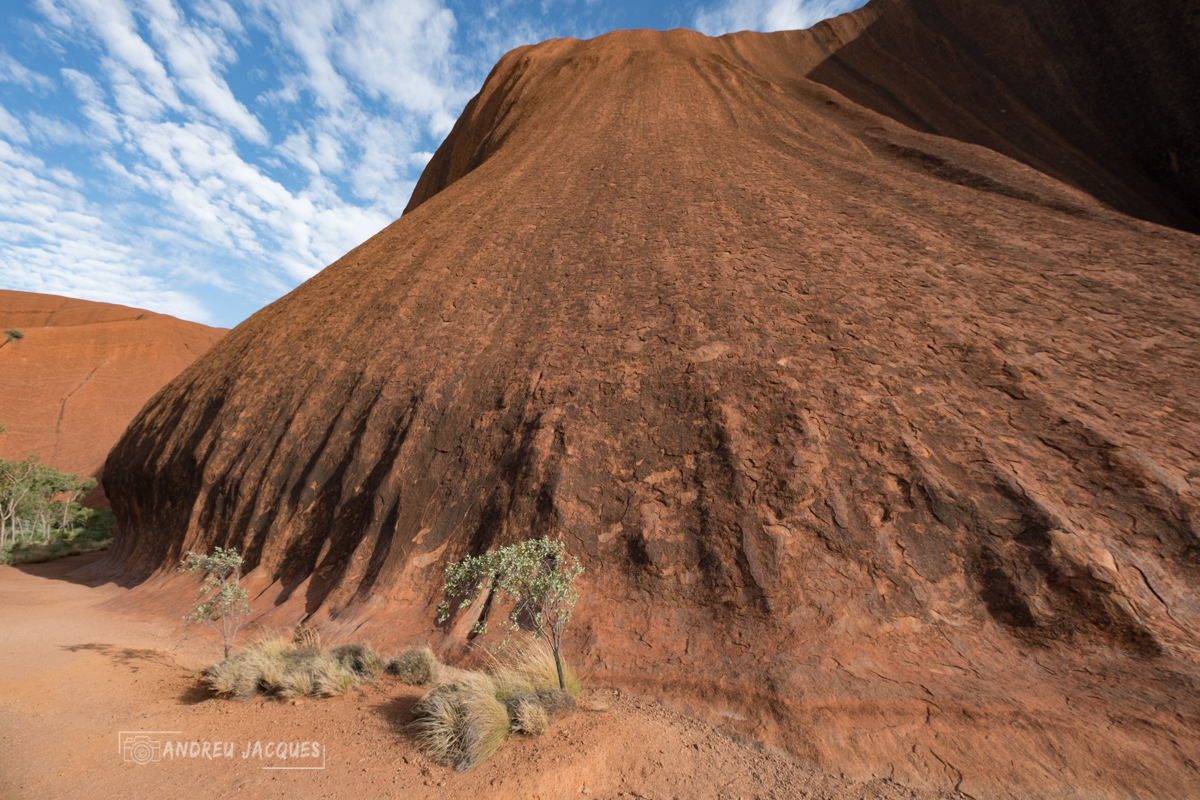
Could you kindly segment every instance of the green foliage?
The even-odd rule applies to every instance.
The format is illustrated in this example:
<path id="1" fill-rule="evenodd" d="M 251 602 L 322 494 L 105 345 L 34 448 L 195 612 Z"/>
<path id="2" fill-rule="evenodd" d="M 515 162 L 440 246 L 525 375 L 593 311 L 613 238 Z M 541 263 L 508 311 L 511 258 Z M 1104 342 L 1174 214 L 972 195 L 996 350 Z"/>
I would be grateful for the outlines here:
<path id="1" fill-rule="evenodd" d="M 72 527 L 55 531 L 47 542 L 20 539 L 0 545 L 0 563 L 19 564 L 44 562 L 67 556 L 76 555 L 107 549 L 112 541 L 112 528 L 116 521 L 113 513 L 108 509 L 96 509 L 82 507 L 72 513 L 71 522 Z"/>
<path id="2" fill-rule="evenodd" d="M 545 538 L 529 540 L 471 557 L 446 567 L 444 591 L 449 597 L 463 597 L 458 609 L 467 609 L 485 591 L 507 595 L 515 604 L 506 621 L 508 631 L 501 646 L 507 643 L 513 632 L 526 624 L 535 637 L 545 637 L 550 645 L 557 670 L 560 690 L 567 688 L 560 655 L 563 634 L 579 598 L 574 582 L 584 570 L 577 559 L 568 552 L 564 543 L 558 540 Z M 439 605 L 438 623 L 447 621 L 452 611 L 448 600 Z M 481 620 L 475 627 L 476 632 L 486 632 L 486 621 Z"/>
<path id="3" fill-rule="evenodd" d="M 184 617 L 185 631 L 192 622 L 208 623 L 220 631 L 223 639 L 225 658 L 229 659 L 231 645 L 250 612 L 247 591 L 240 586 L 240 572 L 243 560 L 234 548 L 224 549 L 218 546 L 211 555 L 198 554 L 190 551 L 186 553 L 179 567 L 180 572 L 193 572 L 202 571 L 206 573 L 199 601 L 191 614 Z"/>
<path id="4" fill-rule="evenodd" d="M 5 332 L 7 337 L 5 343 L 10 341 L 23 339 L 25 335 L 20 330 L 14 329 L 10 329 Z"/>
<path id="5" fill-rule="evenodd" d="M 112 514 L 102 515 L 96 510 L 84 508 L 77 500 L 96 486 L 96 481 L 78 474 L 68 474 L 40 462 L 35 455 L 19 461 L 0 458 L 0 562 L 11 563 L 42 561 L 61 556 L 101 549 L 111 540 Z"/>

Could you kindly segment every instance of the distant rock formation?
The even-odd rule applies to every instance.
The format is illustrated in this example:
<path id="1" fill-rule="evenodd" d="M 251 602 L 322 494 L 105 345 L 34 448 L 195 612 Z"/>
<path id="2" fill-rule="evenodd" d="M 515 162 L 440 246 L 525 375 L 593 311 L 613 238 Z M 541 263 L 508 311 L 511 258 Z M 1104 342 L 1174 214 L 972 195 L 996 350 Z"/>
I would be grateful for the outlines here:
<path id="1" fill-rule="evenodd" d="M 382 642 L 427 639 L 448 648 L 470 625 L 433 626 L 446 561 L 530 536 L 561 535 L 587 566 L 570 652 L 590 679 L 660 692 L 747 735 L 848 774 L 881 776 L 986 797 L 1158 797 L 1194 795 L 1200 761 L 1200 499 L 1200 238 L 1113 210 L 1190 227 L 1190 192 L 1151 170 L 1123 138 L 1140 114 L 1159 114 L 1149 87 L 1114 88 L 1111 116 L 1075 84 L 1087 32 L 1067 35 L 1051 2 L 877 2 L 807 32 L 721 36 L 637 31 L 523 47 L 504 56 L 427 168 L 403 218 L 237 328 L 144 408 L 115 449 L 105 480 L 123 531 L 105 568 L 128 579 L 161 573 L 133 596 L 155 603 L 180 552 L 223 544 L 245 552 L 268 620 L 342 626 Z M 1082 11 L 1074 22 L 1111 39 L 1112 71 L 1132 60 L 1188 64 L 1161 28 L 1104 26 Z M 1194 152 L 1179 144 L 1180 174 L 1195 175 Z M 1197 103 L 1179 96 L 1182 119 L 1196 120 Z M 1162 143 L 1180 129 L 1164 115 Z"/>
<path id="2" fill-rule="evenodd" d="M 0 333 L 0 355 L 0 421 L 7 429 L 0 437 L 0 458 L 20 459 L 34 453 L 40 460 L 64 471 L 100 478 L 107 455 L 130 421 L 152 395 L 205 352 L 227 331 L 137 309 L 42 294 L 0 290 L 0 331 L 18 330 L 23 336 L 11 339 Z M 101 489 L 84 498 L 89 505 L 107 505 Z"/>

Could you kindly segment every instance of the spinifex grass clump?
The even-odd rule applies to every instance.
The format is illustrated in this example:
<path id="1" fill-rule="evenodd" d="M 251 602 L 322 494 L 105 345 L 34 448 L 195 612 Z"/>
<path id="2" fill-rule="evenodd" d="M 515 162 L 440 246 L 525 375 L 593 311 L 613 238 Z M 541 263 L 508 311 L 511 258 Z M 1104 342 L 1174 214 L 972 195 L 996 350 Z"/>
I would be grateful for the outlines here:
<path id="1" fill-rule="evenodd" d="M 512 611 L 504 621 L 509 630 L 500 648 L 509 643 L 514 632 L 526 629 L 535 641 L 524 639 L 519 646 L 510 648 L 503 659 L 494 658 L 488 673 L 442 670 L 434 686 L 415 707 L 417 734 L 433 759 L 465 771 L 490 758 L 512 731 L 541 736 L 556 714 L 574 712 L 579 683 L 561 657 L 562 638 L 580 594 L 573 585 L 584 569 L 561 541 L 545 538 L 529 540 L 470 557 L 446 567 L 445 594 L 461 598 L 458 609 L 465 609 L 481 597 L 500 594 L 513 601 Z M 452 612 L 449 600 L 439 605 L 439 622 L 446 622 Z M 486 622 L 481 621 L 474 626 L 477 633 L 486 632 Z"/>
<path id="2" fill-rule="evenodd" d="M 399 678 L 406 684 L 414 686 L 424 685 L 431 682 L 437 673 L 439 663 L 433 651 L 427 646 L 407 650 L 392 658 L 386 665 L 386 672 Z"/>
<path id="3" fill-rule="evenodd" d="M 373 681 L 384 673 L 386 666 L 385 662 L 370 646 L 361 644 L 346 644 L 334 648 L 328 652 L 340 664 L 361 680 Z"/>
<path id="4" fill-rule="evenodd" d="M 446 669 L 440 682 L 424 695 L 414 709 L 418 737 L 431 758 L 437 762 L 463 770 L 468 770 L 487 760 L 497 751 L 509 734 L 510 722 L 506 707 L 496 696 L 496 686 L 486 673 Z"/>
<path id="5" fill-rule="evenodd" d="M 498 658 L 491 657 L 487 672 L 459 670 L 438 665 L 435 684 L 421 699 L 414 709 L 418 737 L 430 757 L 437 762 L 463 770 L 471 769 L 491 757 L 511 733 L 543 735 L 555 717 L 573 713 L 580 685 L 567 664 L 560 663 L 568 690 L 559 689 L 559 667 L 547 643 L 523 637 Z"/>
<path id="6" fill-rule="evenodd" d="M 347 693 L 357 685 L 372 682 L 384 671 L 384 662 L 370 646 L 359 644 L 348 644 L 321 651 L 318 637 L 310 635 L 306 637 L 273 637 L 259 642 L 207 670 L 204 677 L 212 691 L 219 696 L 248 700 L 260 694 L 283 698 L 340 696 Z"/>

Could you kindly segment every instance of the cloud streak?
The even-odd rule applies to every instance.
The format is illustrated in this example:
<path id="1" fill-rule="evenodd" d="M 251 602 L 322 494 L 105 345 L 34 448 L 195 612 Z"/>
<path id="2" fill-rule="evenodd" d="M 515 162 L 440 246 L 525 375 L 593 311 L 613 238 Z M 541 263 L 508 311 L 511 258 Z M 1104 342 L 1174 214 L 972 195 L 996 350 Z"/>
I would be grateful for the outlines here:
<path id="1" fill-rule="evenodd" d="M 798 30 L 810 28 L 822 20 L 863 7 L 867 0 L 727 0 L 716 5 L 701 7 L 694 16 L 693 23 L 696 29 L 709 35 L 718 35 L 728 32 L 744 30 L 765 31 Z"/>

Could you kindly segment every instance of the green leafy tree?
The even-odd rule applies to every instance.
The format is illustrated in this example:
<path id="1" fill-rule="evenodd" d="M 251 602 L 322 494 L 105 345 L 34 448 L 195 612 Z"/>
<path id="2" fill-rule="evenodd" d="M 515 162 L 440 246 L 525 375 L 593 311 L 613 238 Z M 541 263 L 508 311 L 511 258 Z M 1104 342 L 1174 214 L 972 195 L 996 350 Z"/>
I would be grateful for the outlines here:
<path id="1" fill-rule="evenodd" d="M 471 557 L 446 567 L 444 593 L 450 597 L 462 597 L 458 609 L 468 608 L 485 590 L 509 596 L 515 605 L 505 621 L 508 631 L 500 646 L 508 642 L 514 630 L 527 625 L 536 637 L 543 637 L 548 641 L 554 657 L 561 690 L 566 688 L 560 654 L 564 632 L 580 596 L 573 583 L 584 570 L 562 541 L 544 538 L 529 540 Z M 451 614 L 451 603 L 447 599 L 438 606 L 438 623 L 445 622 Z M 486 632 L 486 622 L 481 620 L 475 627 L 477 633 Z"/>
<path id="2" fill-rule="evenodd" d="M 179 571 L 191 573 L 202 571 L 206 573 L 199 600 L 192 613 L 184 617 L 185 631 L 191 623 L 208 623 L 221 632 L 223 640 L 225 660 L 229 658 L 231 646 L 251 610 L 248 601 L 248 593 L 240 584 L 240 573 L 243 560 L 235 548 L 224 549 L 218 546 L 210 556 L 188 551 L 180 563 Z"/>
<path id="3" fill-rule="evenodd" d="M 64 473 L 31 455 L 19 461 L 0 458 L 0 563 L 30 563 L 100 549 L 111 540 L 112 513 L 85 508 L 76 500 L 96 485 L 96 481 L 78 474 Z"/>
<path id="4" fill-rule="evenodd" d="M 32 455 L 21 461 L 9 460 L 0 458 L 0 543 L 5 542 L 10 536 L 15 539 L 18 531 L 17 522 L 22 513 L 27 511 L 35 484 L 34 476 L 38 466 L 37 458 Z"/>
<path id="5" fill-rule="evenodd" d="M 11 341 L 23 339 L 25 335 L 20 330 L 14 329 L 10 329 L 5 332 L 6 335 L 5 344 Z"/>
<path id="6" fill-rule="evenodd" d="M 61 521 L 59 525 L 60 530 L 68 528 L 70 524 L 72 516 L 77 516 L 82 507 L 77 501 L 98 485 L 95 478 L 85 478 L 79 474 L 71 474 L 59 473 L 57 492 L 58 496 L 62 497 L 61 506 Z"/>

